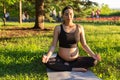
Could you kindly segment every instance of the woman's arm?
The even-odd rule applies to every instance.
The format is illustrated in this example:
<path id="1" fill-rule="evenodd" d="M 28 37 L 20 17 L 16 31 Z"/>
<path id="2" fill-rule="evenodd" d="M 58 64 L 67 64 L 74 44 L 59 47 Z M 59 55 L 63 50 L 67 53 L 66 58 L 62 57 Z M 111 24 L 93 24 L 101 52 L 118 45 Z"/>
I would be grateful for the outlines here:
<path id="1" fill-rule="evenodd" d="M 80 26 L 80 41 L 83 49 L 91 56 L 95 59 L 100 61 L 100 55 L 96 55 L 90 48 L 87 44 L 86 42 L 84 30 L 82 26 Z"/>
<path id="2" fill-rule="evenodd" d="M 52 43 L 50 48 L 47 54 L 48 57 L 50 57 L 54 51 L 58 41 L 59 30 L 59 26 L 56 26 L 54 30 Z"/>
<path id="3" fill-rule="evenodd" d="M 42 62 L 44 63 L 47 63 L 50 57 L 54 51 L 58 41 L 59 28 L 59 26 L 56 26 L 54 30 L 52 43 L 50 48 L 46 56 L 45 54 L 42 58 Z"/>

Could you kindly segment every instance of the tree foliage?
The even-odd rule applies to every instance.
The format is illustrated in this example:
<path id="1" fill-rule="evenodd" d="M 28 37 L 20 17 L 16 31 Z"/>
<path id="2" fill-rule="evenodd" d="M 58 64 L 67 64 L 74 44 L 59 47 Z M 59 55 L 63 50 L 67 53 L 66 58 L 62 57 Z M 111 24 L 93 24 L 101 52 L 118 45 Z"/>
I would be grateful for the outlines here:
<path id="1" fill-rule="evenodd" d="M 57 12 L 62 10 L 63 8 L 64 7 L 68 5 L 69 5 L 73 6 L 75 14 L 76 17 L 80 17 L 87 16 L 89 15 L 92 7 L 97 5 L 97 3 L 89 1 L 90 0 L 44 0 L 44 2 L 45 6 L 44 4 L 45 9 L 44 7 L 45 11 L 45 15 L 49 15 L 50 14 L 50 10 L 51 11 L 54 9 L 56 9 Z M 4 7 L 3 6 L 3 3 L 5 3 L 6 7 L 7 10 L 11 10 L 10 13 L 11 11 L 11 16 L 15 16 L 15 15 L 17 16 L 19 12 L 19 11 L 16 12 L 17 9 L 18 11 L 19 6 L 18 4 L 19 0 L 0 0 L 0 6 Z M 36 17 L 34 16 L 35 14 L 35 0 L 22 0 L 22 7 L 23 11 L 26 11 L 27 10 L 30 15 L 30 17 Z M 9 8 L 12 7 L 14 8 Z"/>
<path id="2" fill-rule="evenodd" d="M 52 0 L 45 0 L 45 12 L 48 13 L 52 10 L 55 9 L 56 9 L 57 12 L 63 9 L 63 7 L 68 6 L 66 5 L 70 5 L 74 8 L 75 16 L 79 17 L 88 16 L 92 7 L 95 6 L 99 5 L 95 2 L 94 2 L 87 0 L 82 1 L 84 0 L 54 0 L 56 1 Z"/>
<path id="3" fill-rule="evenodd" d="M 107 4 L 102 4 L 101 10 L 101 14 L 108 15 L 111 13 L 111 10 Z"/>
<path id="4" fill-rule="evenodd" d="M 3 3 L 7 5 L 8 6 L 9 5 L 13 5 L 14 3 L 20 1 L 18 0 L 0 0 L 0 6 L 3 6 Z"/>

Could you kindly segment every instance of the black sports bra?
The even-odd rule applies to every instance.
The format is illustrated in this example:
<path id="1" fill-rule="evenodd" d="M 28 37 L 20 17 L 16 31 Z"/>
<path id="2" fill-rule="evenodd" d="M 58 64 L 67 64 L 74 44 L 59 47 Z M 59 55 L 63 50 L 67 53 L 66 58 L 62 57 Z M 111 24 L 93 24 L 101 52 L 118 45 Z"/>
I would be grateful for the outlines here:
<path id="1" fill-rule="evenodd" d="M 59 39 L 59 46 L 65 48 L 72 48 L 77 47 L 77 42 L 78 42 L 75 37 L 75 34 L 76 30 L 72 33 L 68 33 L 64 31 L 63 26 L 62 24 L 60 25 L 61 29 L 58 39 Z M 77 28 L 76 27 L 76 29 L 77 29 Z"/>

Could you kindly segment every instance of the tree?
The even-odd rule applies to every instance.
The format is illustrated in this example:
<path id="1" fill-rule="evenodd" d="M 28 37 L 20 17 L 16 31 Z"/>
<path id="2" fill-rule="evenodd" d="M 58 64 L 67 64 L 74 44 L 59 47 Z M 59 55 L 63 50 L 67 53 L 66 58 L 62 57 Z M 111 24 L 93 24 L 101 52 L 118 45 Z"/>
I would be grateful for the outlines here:
<path id="1" fill-rule="evenodd" d="M 43 30 L 44 28 L 44 0 L 35 0 L 36 4 L 35 2 L 36 15 L 35 23 L 34 28 L 35 29 L 39 29 Z"/>
<path id="2" fill-rule="evenodd" d="M 81 15 L 85 13 L 85 14 L 89 11 L 85 11 L 90 8 L 91 8 L 92 4 L 94 4 L 94 3 L 88 0 L 5 0 L 1 0 L 0 2 L 4 3 L 2 2 L 5 2 L 6 5 L 11 4 L 15 4 L 13 3 L 18 2 L 20 1 L 21 4 L 21 1 L 23 2 L 26 2 L 34 4 L 35 1 L 35 12 L 36 10 L 35 15 L 36 18 L 35 19 L 35 24 L 33 28 L 36 29 L 44 29 L 44 16 L 46 17 L 45 13 L 46 14 L 50 15 L 49 14 L 50 10 L 55 9 L 56 9 L 58 15 L 58 11 L 61 11 L 63 7 L 67 6 L 68 5 L 74 6 L 73 7 L 75 11 L 75 16 L 76 14 L 79 18 L 80 16 Z M 21 12 L 18 12 L 21 14 L 22 13 L 22 11 L 20 7 Z M 28 7 L 27 5 L 26 8 Z M 20 14 L 20 16 L 21 19 L 21 16 Z M 45 6 L 45 10 L 44 8 Z M 1 6 L 1 3 L 0 4 Z M 19 20 L 22 21 L 20 20 L 22 19 Z"/>
<path id="3" fill-rule="evenodd" d="M 35 5 L 36 11 L 36 16 L 34 29 L 44 29 L 44 16 L 45 16 L 44 12 L 46 11 L 50 11 L 51 7 L 54 7 L 57 11 L 58 9 L 58 11 L 62 9 L 60 8 L 62 8 L 67 5 L 68 5 L 68 4 L 73 6 L 75 9 L 75 11 L 79 11 L 78 12 L 82 10 L 82 11 L 84 11 L 89 8 L 91 8 L 89 7 L 93 4 L 97 4 L 95 3 L 94 3 L 88 0 L 80 1 L 82 0 L 44 0 L 46 1 L 42 0 L 34 0 L 37 2 L 35 3 L 36 7 Z M 81 9 L 80 5 L 84 6 L 84 9 L 83 10 Z M 46 10 L 44 10 L 44 2 L 46 4 L 45 7 Z"/>
<path id="4" fill-rule="evenodd" d="M 19 21 L 21 25 L 22 23 L 22 0 L 19 0 Z"/>
<path id="5" fill-rule="evenodd" d="M 0 6 L 4 7 L 3 8 L 3 13 L 4 15 L 3 19 L 4 25 L 5 27 L 6 22 L 5 13 L 6 15 L 6 10 L 8 5 L 12 5 L 19 0 L 0 0 Z"/>
<path id="6" fill-rule="evenodd" d="M 101 14 L 105 15 L 109 15 L 111 12 L 111 10 L 107 4 L 102 4 L 101 10 Z"/>

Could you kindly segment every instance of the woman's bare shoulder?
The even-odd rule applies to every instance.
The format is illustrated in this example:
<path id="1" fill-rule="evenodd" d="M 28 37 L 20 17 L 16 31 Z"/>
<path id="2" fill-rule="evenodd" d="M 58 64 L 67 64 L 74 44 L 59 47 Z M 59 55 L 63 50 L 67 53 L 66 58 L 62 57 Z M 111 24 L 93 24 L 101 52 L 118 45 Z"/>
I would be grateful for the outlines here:
<path id="1" fill-rule="evenodd" d="M 81 29 L 83 28 L 83 26 L 79 24 L 77 24 L 78 28 Z"/>
<path id="2" fill-rule="evenodd" d="M 77 25 L 79 30 L 81 33 L 84 29 L 82 25 L 78 24 Z"/>
<path id="3" fill-rule="evenodd" d="M 56 25 L 55 28 L 59 29 L 60 27 L 60 25 Z"/>
<path id="4" fill-rule="evenodd" d="M 60 32 L 61 28 L 60 29 L 60 25 L 56 25 L 55 28 L 56 31 Z"/>

